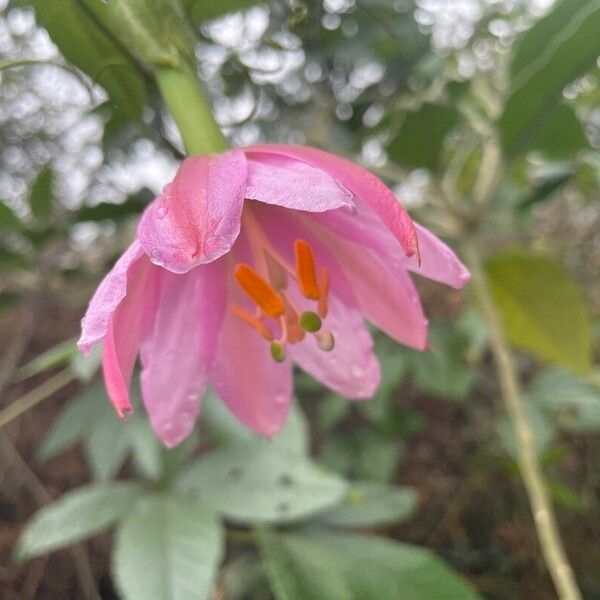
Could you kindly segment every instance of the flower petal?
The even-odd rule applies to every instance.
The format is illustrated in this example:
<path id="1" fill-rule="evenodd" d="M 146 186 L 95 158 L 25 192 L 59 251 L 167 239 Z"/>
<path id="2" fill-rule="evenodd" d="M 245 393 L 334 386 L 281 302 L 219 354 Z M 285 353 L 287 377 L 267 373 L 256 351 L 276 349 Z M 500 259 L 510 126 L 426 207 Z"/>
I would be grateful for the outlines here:
<path id="1" fill-rule="evenodd" d="M 352 229 L 345 229 L 346 237 L 339 235 L 343 230 L 334 231 L 330 226 L 332 212 L 325 215 L 308 215 L 301 218 L 311 224 L 306 226 L 326 244 L 336 257 L 351 283 L 352 289 L 364 316 L 377 327 L 401 343 L 423 350 L 426 346 L 428 325 L 416 290 L 403 264 L 404 257 L 384 252 L 386 247 L 379 251 L 371 249 L 369 245 L 361 244 L 361 237 L 357 242 Z"/>
<path id="2" fill-rule="evenodd" d="M 361 314 L 356 310 L 348 309 L 333 295 L 329 303 L 329 311 L 322 328 L 333 333 L 335 341 L 334 349 L 329 352 L 319 349 L 315 340 L 308 337 L 300 343 L 293 345 L 289 350 L 291 356 L 301 368 L 309 373 L 328 387 L 350 399 L 367 399 L 373 396 L 380 382 L 380 370 L 378 361 L 373 352 L 373 339 L 365 326 Z"/>
<path id="3" fill-rule="evenodd" d="M 291 362 L 276 363 L 271 356 L 269 344 L 251 328 L 240 321 L 228 308 L 224 317 L 219 336 L 217 351 L 209 375 L 210 382 L 221 399 L 240 422 L 261 435 L 271 436 L 278 432 L 285 424 L 291 403 L 293 386 Z M 245 304 L 246 300 L 233 280 L 233 276 L 230 269 L 229 307 L 233 303 Z M 252 258 L 245 244 L 239 238 L 233 253 L 238 261 L 252 262 Z"/>
<path id="4" fill-rule="evenodd" d="M 421 264 L 419 265 L 415 256 L 406 260 L 406 267 L 411 271 L 428 278 L 448 285 L 457 289 L 462 288 L 470 279 L 470 273 L 451 249 L 423 226 L 415 223 L 418 239 Z"/>
<path id="5" fill-rule="evenodd" d="M 217 156 L 202 155 L 188 158 L 181 165 L 172 183 L 165 186 L 162 194 L 145 210 L 138 228 L 138 237 L 142 246 L 153 262 L 175 273 L 185 273 L 195 266 L 215 260 L 230 250 L 239 234 L 247 171 L 244 153 L 237 151 L 231 151 Z"/>
<path id="6" fill-rule="evenodd" d="M 122 420 L 132 409 L 129 399 L 129 387 L 131 376 L 138 352 L 140 341 L 150 326 L 155 308 L 155 287 L 154 282 L 158 271 L 146 257 L 134 264 L 127 274 L 127 287 L 126 294 L 109 321 L 104 342 L 102 360 L 104 379 L 108 395 L 117 413 Z"/>
<path id="7" fill-rule="evenodd" d="M 81 323 L 82 332 L 77 345 L 80 351 L 87 355 L 91 352 L 93 346 L 105 337 L 112 315 L 126 295 L 127 290 L 128 274 L 144 253 L 139 243 L 135 241 L 123 254 L 118 260 L 111 271 L 107 274 L 98 287 L 88 306 L 86 314 Z"/>
<path id="8" fill-rule="evenodd" d="M 418 254 L 417 235 L 411 218 L 391 191 L 380 179 L 365 169 L 350 161 L 314 148 L 300 146 L 265 144 L 248 147 L 245 152 L 269 152 L 303 161 L 316 168 L 323 170 L 352 192 L 356 197 L 364 201 L 377 215 L 399 241 L 407 256 Z"/>
<path id="9" fill-rule="evenodd" d="M 336 180 L 320 169 L 312 167 L 305 162 L 268 152 L 247 152 L 248 168 L 248 176 L 246 198 L 284 207 L 313 212 L 320 212 L 342 207 L 353 207 L 353 194 L 340 185 Z"/>
<path id="10" fill-rule="evenodd" d="M 357 213 L 352 215 L 346 211 L 336 210 L 315 217 L 328 228 L 340 236 L 372 249 L 385 262 L 403 265 L 407 269 L 422 276 L 460 289 L 470 280 L 470 273 L 451 249 L 423 226 L 414 223 L 418 238 L 420 265 L 417 256 L 407 257 L 403 255 L 397 241 L 370 209 L 361 202 L 356 201 Z"/>
<path id="11" fill-rule="evenodd" d="M 186 438 L 193 430 L 205 388 L 208 368 L 214 356 L 217 335 L 222 321 L 225 308 L 224 298 L 226 282 L 223 259 L 206 265 L 202 265 L 182 276 L 164 270 L 160 272 L 158 307 L 152 331 L 141 344 L 141 359 L 144 366 L 141 377 L 143 399 L 154 431 L 167 447 L 174 447 Z"/>

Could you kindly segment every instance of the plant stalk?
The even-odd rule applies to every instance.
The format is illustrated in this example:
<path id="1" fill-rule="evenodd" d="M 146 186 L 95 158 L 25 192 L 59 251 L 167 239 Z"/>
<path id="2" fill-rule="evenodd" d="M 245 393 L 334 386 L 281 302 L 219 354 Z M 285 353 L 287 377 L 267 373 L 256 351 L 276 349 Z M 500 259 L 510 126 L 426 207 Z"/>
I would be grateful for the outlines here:
<path id="1" fill-rule="evenodd" d="M 194 70 L 183 60 L 180 67 L 170 67 L 156 66 L 153 71 L 162 97 L 177 125 L 181 134 L 188 155 L 221 152 L 228 150 L 228 144 L 214 118 L 212 109 L 201 88 L 201 84 Z"/>
<path id="2" fill-rule="evenodd" d="M 564 549 L 551 503 L 544 482 L 543 474 L 537 459 L 534 435 L 521 392 L 513 355 L 505 337 L 499 314 L 492 298 L 482 264 L 481 256 L 476 241 L 471 239 L 464 243 L 464 255 L 471 272 L 474 291 L 489 329 L 491 347 L 497 366 L 502 392 L 502 396 L 516 435 L 518 450 L 518 463 L 533 515 L 539 541 L 548 570 L 561 600 L 581 600 L 581 595 Z"/>
<path id="3" fill-rule="evenodd" d="M 8 424 L 43 401 L 75 379 L 77 377 L 70 368 L 66 368 L 55 375 L 10 404 L 0 412 L 0 430 Z"/>

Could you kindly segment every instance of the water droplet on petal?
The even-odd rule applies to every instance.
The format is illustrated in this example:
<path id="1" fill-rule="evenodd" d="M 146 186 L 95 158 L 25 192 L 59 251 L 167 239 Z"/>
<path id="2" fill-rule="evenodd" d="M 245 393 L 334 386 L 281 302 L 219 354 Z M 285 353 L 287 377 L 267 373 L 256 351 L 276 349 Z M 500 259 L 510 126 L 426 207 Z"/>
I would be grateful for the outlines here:
<path id="1" fill-rule="evenodd" d="M 150 253 L 150 258 L 153 263 L 159 266 L 162 266 L 163 262 L 163 257 L 161 251 L 157 249 L 153 249 Z"/>
<path id="2" fill-rule="evenodd" d="M 351 374 L 353 378 L 358 379 L 364 376 L 364 371 L 360 366 L 356 365 L 355 365 L 351 367 Z"/>
<path id="3" fill-rule="evenodd" d="M 157 208 L 156 213 L 157 218 L 161 219 L 165 217 L 167 215 L 168 211 L 169 210 L 167 206 L 163 205 L 162 205 Z"/>
<path id="4" fill-rule="evenodd" d="M 288 395 L 284 394 L 279 394 L 275 396 L 275 402 L 278 404 L 286 404 L 288 401 Z"/>

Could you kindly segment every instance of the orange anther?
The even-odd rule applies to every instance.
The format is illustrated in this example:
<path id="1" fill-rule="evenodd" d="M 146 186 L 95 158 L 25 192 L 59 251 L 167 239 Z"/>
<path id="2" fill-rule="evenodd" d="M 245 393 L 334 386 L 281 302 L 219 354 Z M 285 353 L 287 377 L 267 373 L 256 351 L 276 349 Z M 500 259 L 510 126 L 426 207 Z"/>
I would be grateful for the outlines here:
<path id="1" fill-rule="evenodd" d="M 319 281 L 320 296 L 318 306 L 318 312 L 319 316 L 323 319 L 327 316 L 328 310 L 329 277 L 329 270 L 324 266 L 321 270 Z"/>
<path id="2" fill-rule="evenodd" d="M 272 341 L 274 337 L 270 329 L 259 319 L 247 311 L 239 305 L 233 304 L 230 309 L 234 315 L 255 329 L 262 337 L 268 341 Z"/>
<path id="3" fill-rule="evenodd" d="M 308 242 L 301 240 L 295 240 L 296 269 L 300 290 L 306 299 L 319 300 L 321 294 L 317 283 L 316 274 L 315 262 L 312 250 Z"/>
<path id="4" fill-rule="evenodd" d="M 267 315 L 274 318 L 277 318 L 284 314 L 284 303 L 279 293 L 262 277 L 247 264 L 241 263 L 236 266 L 234 272 L 235 278 L 242 289 L 255 304 Z"/>

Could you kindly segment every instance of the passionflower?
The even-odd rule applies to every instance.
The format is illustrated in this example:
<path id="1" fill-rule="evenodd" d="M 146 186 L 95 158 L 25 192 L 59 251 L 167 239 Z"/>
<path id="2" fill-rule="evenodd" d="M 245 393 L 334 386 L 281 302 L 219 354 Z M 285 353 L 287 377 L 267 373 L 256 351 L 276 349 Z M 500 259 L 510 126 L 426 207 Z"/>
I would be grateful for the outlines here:
<path id="1" fill-rule="evenodd" d="M 293 363 L 350 400 L 371 398 L 380 382 L 380 371 L 365 319 L 401 343 L 423 351 L 427 345 L 428 325 L 409 271 L 460 289 L 470 276 L 451 250 L 426 229 L 414 223 L 390 190 L 376 176 L 348 160 L 305 146 L 259 145 L 215 155 L 192 156 L 183 161 L 174 179 L 144 211 L 134 240 L 99 286 L 88 307 L 78 345 L 85 354 L 103 339 L 103 372 L 108 395 L 121 419 L 132 410 L 128 390 L 136 358 L 140 354 L 142 398 L 157 436 L 170 448 L 183 440 L 193 429 L 206 386 L 210 385 L 240 422 L 259 433 L 270 437 L 284 425 L 293 393 Z"/>

